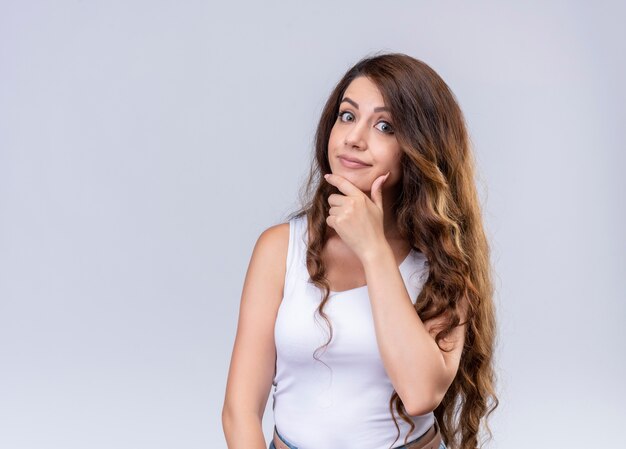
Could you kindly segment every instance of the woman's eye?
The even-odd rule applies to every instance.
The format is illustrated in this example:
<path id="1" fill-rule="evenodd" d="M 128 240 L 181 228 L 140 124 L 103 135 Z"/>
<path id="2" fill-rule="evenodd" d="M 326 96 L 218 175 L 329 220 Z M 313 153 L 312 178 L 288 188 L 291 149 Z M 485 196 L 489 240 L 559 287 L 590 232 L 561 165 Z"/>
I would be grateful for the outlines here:
<path id="1" fill-rule="evenodd" d="M 354 120 L 354 117 L 351 112 L 347 111 L 340 111 L 338 114 L 338 118 L 343 122 Z M 384 121 L 380 121 L 377 125 L 381 124 L 383 125 L 382 129 L 378 128 L 379 129 L 383 132 L 387 134 L 394 134 L 393 128 L 388 122 Z"/>
<path id="2" fill-rule="evenodd" d="M 341 111 L 338 113 L 338 117 L 339 117 L 341 121 L 346 121 L 342 118 L 347 114 L 350 116 L 352 116 L 352 114 L 348 111 Z"/>
<path id="3" fill-rule="evenodd" d="M 382 121 L 378 123 L 384 125 L 384 129 L 382 129 L 380 130 L 388 134 L 392 134 L 394 133 L 393 129 L 390 124 L 384 121 Z"/>

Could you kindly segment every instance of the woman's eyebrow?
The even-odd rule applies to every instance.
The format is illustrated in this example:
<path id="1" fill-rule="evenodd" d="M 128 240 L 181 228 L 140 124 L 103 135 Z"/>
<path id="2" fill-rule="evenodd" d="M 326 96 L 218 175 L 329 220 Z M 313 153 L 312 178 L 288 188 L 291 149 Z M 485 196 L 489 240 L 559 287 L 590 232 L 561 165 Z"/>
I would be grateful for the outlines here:
<path id="1" fill-rule="evenodd" d="M 358 110 L 359 108 L 358 104 L 354 101 L 348 97 L 344 97 L 341 101 L 340 103 L 345 102 L 343 101 L 347 102 L 351 104 Z M 374 112 L 384 111 L 388 111 L 390 110 L 386 107 L 382 106 L 383 107 L 378 107 L 374 108 Z"/>

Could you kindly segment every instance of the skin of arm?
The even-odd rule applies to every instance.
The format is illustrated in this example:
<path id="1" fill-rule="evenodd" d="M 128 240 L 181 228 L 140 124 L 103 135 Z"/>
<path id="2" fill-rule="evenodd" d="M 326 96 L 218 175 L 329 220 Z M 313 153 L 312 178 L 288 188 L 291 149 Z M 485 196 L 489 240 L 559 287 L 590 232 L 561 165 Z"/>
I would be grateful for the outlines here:
<path id="1" fill-rule="evenodd" d="M 266 449 L 266 444 L 264 435 L 262 429 L 262 421 L 256 413 L 236 413 L 222 412 L 222 425 L 228 449 L 247 448 Z"/>
<path id="2" fill-rule="evenodd" d="M 415 310 L 389 244 L 385 241 L 372 248 L 362 259 L 372 311 L 377 341 L 383 363 L 390 379 L 407 410 L 413 416 L 425 414 L 435 409 L 441 401 L 457 372 L 464 341 L 466 324 L 457 326 L 446 339 L 440 341 L 444 349 L 454 348 L 447 353 L 440 350 L 434 339 L 436 327 L 442 322 L 443 315 L 423 323 Z M 462 315 L 461 322 L 465 322 Z"/>
<path id="3" fill-rule="evenodd" d="M 383 201 L 382 185 L 390 175 L 392 171 L 379 176 L 373 181 L 368 195 L 343 176 L 332 174 L 324 175 L 326 181 L 338 188 L 341 194 L 331 194 L 328 198 L 330 209 L 326 222 L 357 255 L 363 265 L 369 294 L 377 342 L 382 361 L 389 377 L 406 410 L 413 416 L 422 415 L 434 410 L 444 397 L 457 372 L 464 343 L 466 324 L 460 325 L 453 329 L 448 337 L 440 342 L 448 352 L 441 351 L 435 341 L 434 337 L 445 316 L 422 322 L 415 310 L 405 286 L 392 249 L 384 234 L 384 217 L 389 215 L 389 200 Z M 461 302 L 460 315 L 466 314 L 467 303 Z"/>
<path id="4" fill-rule="evenodd" d="M 275 372 L 276 352 L 274 337 L 274 327 L 278 309 L 282 300 L 289 235 L 289 223 L 283 223 L 269 228 L 260 235 L 254 248 L 245 278 L 239 311 L 239 319 L 228 376 L 222 413 L 222 423 L 228 449 L 266 449 L 266 444 L 262 430 L 262 420 Z"/>

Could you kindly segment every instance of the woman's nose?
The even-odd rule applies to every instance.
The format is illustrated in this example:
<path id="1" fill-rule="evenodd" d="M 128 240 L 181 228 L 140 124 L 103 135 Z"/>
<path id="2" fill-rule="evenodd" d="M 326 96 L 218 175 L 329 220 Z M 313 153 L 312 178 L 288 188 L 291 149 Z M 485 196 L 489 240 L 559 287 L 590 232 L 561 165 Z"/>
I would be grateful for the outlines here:
<path id="1" fill-rule="evenodd" d="M 345 144 L 352 147 L 357 147 L 363 149 L 366 147 L 367 143 L 366 144 L 367 123 L 363 120 L 361 123 L 357 123 L 353 126 L 350 129 L 346 135 Z"/>

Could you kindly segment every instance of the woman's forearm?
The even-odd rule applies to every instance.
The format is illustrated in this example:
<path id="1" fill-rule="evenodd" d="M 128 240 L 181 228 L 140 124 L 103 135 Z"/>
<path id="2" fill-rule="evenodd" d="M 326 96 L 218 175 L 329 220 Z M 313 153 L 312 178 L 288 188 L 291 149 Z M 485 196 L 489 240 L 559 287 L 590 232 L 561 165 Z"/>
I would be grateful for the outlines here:
<path id="1" fill-rule="evenodd" d="M 262 422 L 258 415 L 254 413 L 230 412 L 225 411 L 222 415 L 222 425 L 227 444 L 228 449 L 265 449 L 267 448 L 262 428 Z"/>
<path id="2" fill-rule="evenodd" d="M 383 363 L 393 385 L 408 411 L 413 415 L 424 414 L 436 407 L 435 398 L 439 396 L 440 380 L 445 369 L 445 362 L 437 345 L 426 329 L 414 308 L 397 265 L 392 251 L 388 244 L 384 244 L 375 250 L 363 261 L 378 345 Z"/>

